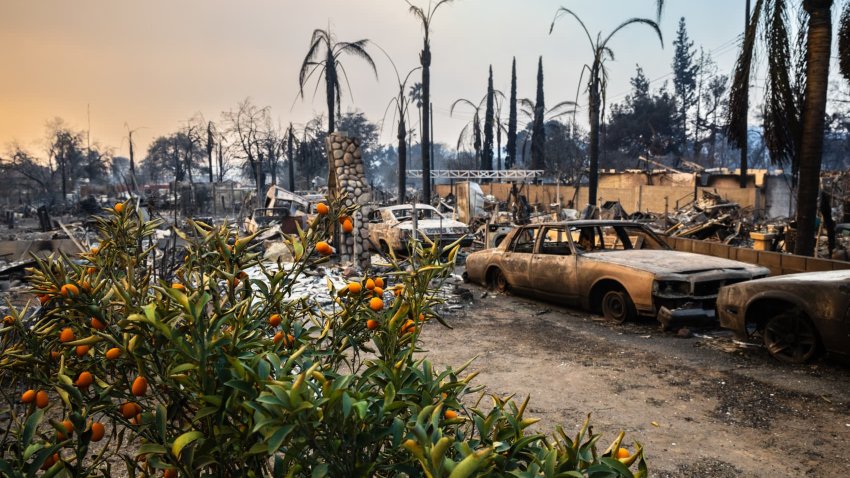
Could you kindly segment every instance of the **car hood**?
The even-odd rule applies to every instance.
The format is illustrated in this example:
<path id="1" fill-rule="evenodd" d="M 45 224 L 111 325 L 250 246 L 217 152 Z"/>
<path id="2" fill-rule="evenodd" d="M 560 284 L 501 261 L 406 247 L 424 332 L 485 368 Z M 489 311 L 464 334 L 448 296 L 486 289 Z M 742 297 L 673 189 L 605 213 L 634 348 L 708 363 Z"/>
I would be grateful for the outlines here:
<path id="1" fill-rule="evenodd" d="M 808 285 L 815 283 L 820 283 L 824 284 L 833 283 L 841 283 L 850 281 L 850 270 L 836 270 L 834 271 L 810 272 L 781 275 L 762 279 L 752 283 L 753 285 L 758 284 L 771 284 L 775 285 L 784 284 L 804 283 Z"/>
<path id="2" fill-rule="evenodd" d="M 467 224 L 451 219 L 443 219 L 442 221 L 437 219 L 429 219 L 425 220 L 417 220 L 417 226 L 419 230 L 447 228 L 468 228 Z M 397 228 L 412 230 L 412 221 L 406 221 L 399 224 Z"/>
<path id="3" fill-rule="evenodd" d="M 764 268 L 737 261 L 698 254 L 685 252 L 664 250 L 621 250 L 584 253 L 583 258 L 601 262 L 616 264 L 657 274 L 688 274 L 725 269 L 759 271 Z"/>

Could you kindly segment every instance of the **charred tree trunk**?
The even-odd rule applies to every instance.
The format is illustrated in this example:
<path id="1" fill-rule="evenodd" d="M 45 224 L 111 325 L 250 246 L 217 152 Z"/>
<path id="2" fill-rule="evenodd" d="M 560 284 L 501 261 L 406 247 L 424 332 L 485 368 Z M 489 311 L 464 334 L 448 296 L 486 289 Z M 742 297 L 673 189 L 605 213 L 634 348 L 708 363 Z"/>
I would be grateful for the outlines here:
<path id="1" fill-rule="evenodd" d="M 590 87 L 589 102 L 590 143 L 589 148 L 590 161 L 589 170 L 588 204 L 595 205 L 597 201 L 598 177 L 600 142 L 600 116 L 601 102 L 598 77 L 593 76 Z"/>
<path id="2" fill-rule="evenodd" d="M 406 123 L 402 114 L 399 121 L 397 139 L 398 137 L 398 198 L 397 200 L 398 204 L 405 204 L 406 188 L 406 170 L 407 164 Z"/>
<path id="3" fill-rule="evenodd" d="M 831 15 L 832 0 L 804 0 L 803 5 L 809 17 L 806 58 L 806 88 L 802 116 L 802 133 L 799 156 L 799 174 L 797 204 L 797 234 L 795 253 L 799 255 L 813 256 L 816 228 L 817 204 L 823 147 L 829 68 L 831 53 L 832 30 Z"/>
<path id="4" fill-rule="evenodd" d="M 431 112 L 430 103 L 430 76 L 431 54 L 429 41 L 426 35 L 424 46 L 420 56 L 420 60 L 422 68 L 422 139 L 421 143 L 423 190 L 423 203 L 430 204 L 431 198 L 431 160 L 430 149 L 431 140 L 430 136 L 431 132 L 430 123 Z"/>

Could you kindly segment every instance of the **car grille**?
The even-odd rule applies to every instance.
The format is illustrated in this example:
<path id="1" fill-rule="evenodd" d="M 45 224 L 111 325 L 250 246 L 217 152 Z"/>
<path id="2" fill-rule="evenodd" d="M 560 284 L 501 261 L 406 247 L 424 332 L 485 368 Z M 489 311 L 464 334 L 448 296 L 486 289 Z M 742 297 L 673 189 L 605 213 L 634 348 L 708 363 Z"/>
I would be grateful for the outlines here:
<path id="1" fill-rule="evenodd" d="M 693 296 L 698 297 L 704 297 L 715 296 L 719 293 L 719 289 L 724 286 L 746 281 L 746 278 L 735 278 L 733 279 L 719 280 L 700 282 L 694 283 Z"/>

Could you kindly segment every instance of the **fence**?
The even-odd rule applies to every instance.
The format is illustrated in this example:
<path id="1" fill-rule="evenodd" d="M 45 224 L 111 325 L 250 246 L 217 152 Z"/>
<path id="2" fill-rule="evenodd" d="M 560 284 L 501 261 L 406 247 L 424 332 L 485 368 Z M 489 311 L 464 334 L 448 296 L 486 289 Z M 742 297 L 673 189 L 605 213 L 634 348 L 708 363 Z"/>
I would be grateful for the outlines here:
<path id="1" fill-rule="evenodd" d="M 770 275 L 781 275 L 795 273 L 840 270 L 850 269 L 850 262 L 800 256 L 767 251 L 758 251 L 751 249 L 735 247 L 719 243 L 682 238 L 667 237 L 666 240 L 669 245 L 676 250 L 730 259 L 766 267 L 770 270 Z"/>

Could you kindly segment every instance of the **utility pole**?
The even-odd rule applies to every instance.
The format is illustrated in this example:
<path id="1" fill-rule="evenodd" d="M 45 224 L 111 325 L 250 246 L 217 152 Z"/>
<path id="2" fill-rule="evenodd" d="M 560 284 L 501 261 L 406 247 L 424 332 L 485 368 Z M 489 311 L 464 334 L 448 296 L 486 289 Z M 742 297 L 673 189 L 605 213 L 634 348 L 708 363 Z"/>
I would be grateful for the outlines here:
<path id="1" fill-rule="evenodd" d="M 748 109 L 749 103 L 748 99 L 749 85 L 749 81 L 744 86 L 744 105 L 745 111 L 739 126 L 740 130 L 740 134 L 743 139 L 743 145 L 740 151 L 740 188 L 747 188 L 748 164 Z M 746 0 L 745 6 L 746 10 L 745 15 L 745 26 L 744 35 L 746 36 L 749 29 L 751 5 L 751 0 Z"/>

